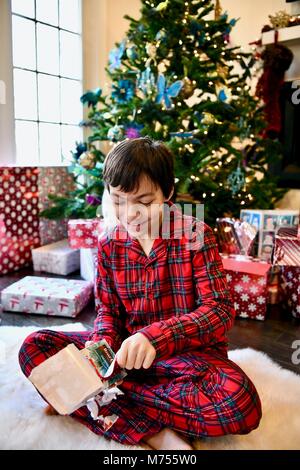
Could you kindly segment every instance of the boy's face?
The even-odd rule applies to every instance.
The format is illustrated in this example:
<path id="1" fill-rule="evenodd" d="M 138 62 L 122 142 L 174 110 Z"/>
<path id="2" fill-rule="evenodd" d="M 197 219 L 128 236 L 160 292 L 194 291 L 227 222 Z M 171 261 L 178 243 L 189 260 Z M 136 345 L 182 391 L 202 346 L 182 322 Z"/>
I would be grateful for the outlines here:
<path id="1" fill-rule="evenodd" d="M 163 203 L 167 200 L 164 196 L 160 187 L 156 187 L 152 181 L 145 175 L 142 175 L 139 182 L 139 188 L 133 192 L 124 192 L 120 190 L 119 186 L 116 187 L 110 186 L 109 189 L 110 196 L 118 219 L 131 236 L 142 239 L 157 237 L 162 219 L 162 213 Z"/>

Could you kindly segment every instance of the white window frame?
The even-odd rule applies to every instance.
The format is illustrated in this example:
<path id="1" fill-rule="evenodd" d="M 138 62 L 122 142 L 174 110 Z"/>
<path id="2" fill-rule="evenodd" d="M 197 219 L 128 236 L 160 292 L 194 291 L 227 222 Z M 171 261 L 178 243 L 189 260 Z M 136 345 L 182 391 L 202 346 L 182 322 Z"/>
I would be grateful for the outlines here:
<path id="1" fill-rule="evenodd" d="M 0 166 L 21 166 L 17 161 L 16 145 L 15 124 L 16 121 L 14 109 L 13 70 L 16 68 L 21 69 L 21 67 L 14 67 L 13 63 L 12 42 L 12 20 L 13 14 L 11 10 L 11 0 L 0 0 L 0 44 L 4 45 L 2 54 L 0 54 Z M 80 1 L 81 27 L 78 33 L 81 39 L 81 51 L 83 51 L 83 15 L 82 0 Z M 83 88 L 83 58 L 81 55 L 81 75 L 80 79 L 76 81 L 81 83 L 81 93 Z M 69 165 L 68 161 L 62 161 L 53 166 L 62 166 L 64 167 Z M 39 154 L 39 161 L 37 165 L 42 167 L 50 165 L 40 159 Z M 49 24 L 34 19 L 30 19 L 36 23 Z M 66 31 L 58 25 L 55 29 Z M 28 166 L 33 166 L 32 162 L 28 161 Z M 53 74 L 53 76 L 61 77 L 59 70 L 59 75 Z M 65 125 L 65 123 L 59 122 L 58 125 Z M 84 131 L 81 138 L 84 139 Z M 35 122 L 40 122 L 38 118 Z M 23 16 L 18 14 L 15 16 Z M 33 71 L 37 74 L 37 70 Z"/>

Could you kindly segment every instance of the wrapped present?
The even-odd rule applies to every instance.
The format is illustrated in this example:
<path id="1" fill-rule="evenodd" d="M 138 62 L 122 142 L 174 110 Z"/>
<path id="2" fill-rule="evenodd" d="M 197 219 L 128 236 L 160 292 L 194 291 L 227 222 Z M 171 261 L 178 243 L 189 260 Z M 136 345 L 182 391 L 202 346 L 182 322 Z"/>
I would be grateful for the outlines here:
<path id="1" fill-rule="evenodd" d="M 280 291 L 280 299 L 285 306 L 291 313 L 295 318 L 300 318 L 300 266 L 281 266 Z"/>
<path id="2" fill-rule="evenodd" d="M 93 219 L 72 219 L 68 221 L 68 233 L 69 243 L 72 248 L 96 248 L 97 246 L 98 238 L 104 229 L 104 224 L 103 219 L 97 218 Z"/>
<path id="3" fill-rule="evenodd" d="M 300 266 L 300 238 L 298 235 L 298 227 L 293 227 L 291 228 L 279 228 L 276 233 L 275 238 L 273 254 L 273 264 L 279 266 Z"/>
<path id="4" fill-rule="evenodd" d="M 3 290 L 1 294 L 2 308 L 7 311 L 57 316 L 72 317 L 76 317 L 85 306 L 86 306 L 93 296 L 93 283 L 88 281 L 57 278 L 27 276 L 22 279 L 12 284 Z"/>
<path id="5" fill-rule="evenodd" d="M 300 318 L 300 238 L 298 235 L 298 227 L 292 228 L 281 228 L 276 232 L 273 256 L 273 264 L 280 268 L 280 277 L 279 290 L 280 300 L 285 307 L 291 312 L 294 317 Z"/>
<path id="6" fill-rule="evenodd" d="M 31 249 L 49 243 L 66 238 L 67 234 L 67 225 L 65 220 L 56 221 L 38 217 L 40 211 L 47 208 L 51 202 L 47 197 L 48 193 L 63 195 L 72 189 L 73 181 L 73 176 L 67 173 L 67 168 L 57 167 L 40 168 L 34 167 L 0 167 L 0 275 L 15 271 L 32 264 L 32 254 Z"/>
<path id="7" fill-rule="evenodd" d="M 280 266 L 277 266 L 273 265 L 270 270 L 268 274 L 268 302 L 270 305 L 274 305 L 279 303 L 280 301 L 280 285 L 281 271 Z"/>
<path id="8" fill-rule="evenodd" d="M 260 320 L 265 320 L 267 311 L 267 306 L 269 294 L 268 289 L 268 276 L 271 266 L 269 263 L 256 259 L 250 257 L 235 255 L 228 256 L 221 254 L 224 268 L 226 272 L 227 279 L 237 316 L 245 318 Z"/>
<path id="9" fill-rule="evenodd" d="M 257 228 L 256 228 L 247 222 L 231 218 L 216 218 L 217 236 L 219 248 L 220 251 L 225 254 L 233 254 L 250 255 L 255 239 L 257 232 Z"/>
<path id="10" fill-rule="evenodd" d="M 258 237 L 257 252 L 253 253 L 253 255 L 258 257 L 270 263 L 272 256 L 275 235 L 278 227 L 297 227 L 299 223 L 299 210 L 282 210 L 284 209 L 268 210 L 242 209 L 240 215 L 240 219 L 249 223 L 258 229 Z"/>
<path id="11" fill-rule="evenodd" d="M 95 277 L 96 269 L 97 257 L 98 249 L 96 248 L 81 248 L 80 251 L 80 272 L 81 278 L 86 279 L 84 280 L 94 281 Z"/>
<path id="12" fill-rule="evenodd" d="M 42 395 L 55 409 L 59 413 L 63 415 L 71 414 L 74 411 L 85 404 L 86 400 L 98 394 L 103 387 L 103 382 L 96 372 L 91 363 L 86 359 L 78 348 L 74 344 L 70 344 L 51 357 L 47 359 L 32 370 L 29 379 L 35 386 Z"/>
<path id="13" fill-rule="evenodd" d="M 39 211 L 47 209 L 51 206 L 51 202 L 48 197 L 48 194 L 53 194 L 62 197 L 74 190 L 74 179 L 73 175 L 69 173 L 67 168 L 63 167 L 40 167 L 38 170 L 38 177 Z M 41 217 L 39 219 L 39 230 L 41 245 L 45 245 L 67 238 L 67 219 L 52 220 Z"/>
<path id="14" fill-rule="evenodd" d="M 79 219 L 69 220 L 68 225 L 68 237 L 70 246 L 74 248 L 80 248 L 80 274 L 83 279 L 93 281 L 95 278 L 95 274 L 97 253 L 98 237 L 103 233 L 106 228 L 106 225 L 103 219 L 96 218 L 94 219 Z"/>
<path id="15" fill-rule="evenodd" d="M 100 408 L 109 403 L 119 395 L 125 394 L 114 385 L 128 375 L 127 372 L 119 366 L 115 367 L 116 362 L 114 353 L 104 339 L 97 343 L 80 350 L 72 343 L 67 346 L 34 368 L 28 378 L 44 398 L 56 409 L 59 414 L 68 415 L 72 413 L 83 406 L 87 406 L 91 413 L 93 419 L 100 421 L 100 425 L 107 429 L 114 423 L 117 417 L 116 415 L 102 416 Z M 94 360 L 89 359 L 91 354 Z M 90 352 L 90 347 L 95 350 Z"/>
<path id="16" fill-rule="evenodd" d="M 32 250 L 33 267 L 35 271 L 45 272 L 62 275 L 66 275 L 79 269 L 80 265 L 80 254 L 79 250 L 71 249 L 67 239 L 59 241 Z"/>
<path id="17" fill-rule="evenodd" d="M 10 168 L 0 168 L 0 275 L 18 270 L 32 263 L 31 249 L 40 246 L 39 224 L 38 211 L 38 188 L 37 184 L 38 174 L 38 169 L 34 167 Z"/>

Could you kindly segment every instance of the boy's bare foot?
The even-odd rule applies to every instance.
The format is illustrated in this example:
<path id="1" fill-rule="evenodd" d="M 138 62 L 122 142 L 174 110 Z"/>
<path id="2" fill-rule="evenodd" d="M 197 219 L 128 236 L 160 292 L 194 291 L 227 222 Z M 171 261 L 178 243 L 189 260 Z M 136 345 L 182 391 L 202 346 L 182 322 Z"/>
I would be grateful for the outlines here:
<path id="1" fill-rule="evenodd" d="M 50 416 L 53 415 L 58 415 L 58 413 L 52 406 L 48 404 L 44 410 L 44 412 L 45 414 Z"/>
<path id="2" fill-rule="evenodd" d="M 165 450 L 194 450 L 186 438 L 181 435 L 173 430 L 169 428 L 163 428 L 161 431 L 154 435 L 147 438 L 147 437 L 141 440 L 150 446 L 154 449 Z"/>

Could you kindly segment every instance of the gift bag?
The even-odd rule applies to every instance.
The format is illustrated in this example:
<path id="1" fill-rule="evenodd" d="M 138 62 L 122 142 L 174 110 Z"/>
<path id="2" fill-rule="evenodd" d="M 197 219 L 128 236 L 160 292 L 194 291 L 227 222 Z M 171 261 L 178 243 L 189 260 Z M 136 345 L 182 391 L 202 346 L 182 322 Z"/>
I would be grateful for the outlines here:
<path id="1" fill-rule="evenodd" d="M 83 406 L 88 406 L 94 420 L 99 420 L 106 429 L 112 425 L 117 418 L 115 415 L 104 417 L 99 414 L 101 407 L 124 393 L 114 385 L 128 375 L 127 372 L 118 365 L 113 351 L 108 344 L 106 340 L 103 339 L 81 350 L 79 350 L 74 344 L 70 344 L 34 368 L 28 378 L 48 403 L 61 415 L 69 415 Z"/>

